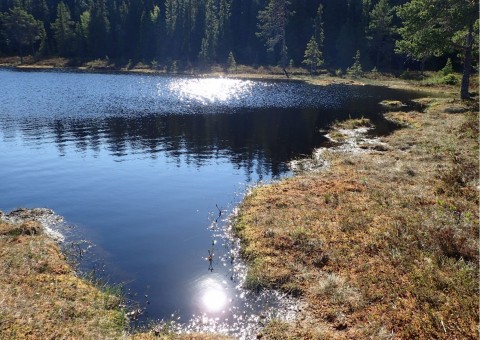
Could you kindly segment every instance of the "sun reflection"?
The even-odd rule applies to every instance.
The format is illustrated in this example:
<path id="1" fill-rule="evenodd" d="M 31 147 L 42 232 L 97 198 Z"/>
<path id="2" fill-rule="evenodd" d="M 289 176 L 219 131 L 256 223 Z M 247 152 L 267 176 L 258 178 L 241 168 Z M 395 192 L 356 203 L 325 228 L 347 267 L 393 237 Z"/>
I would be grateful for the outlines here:
<path id="1" fill-rule="evenodd" d="M 223 286 L 215 280 L 210 278 L 205 280 L 201 284 L 201 289 L 200 289 L 202 309 L 205 309 L 206 312 L 213 313 L 219 312 L 223 310 L 227 305 L 229 301 L 227 293 Z"/>
<path id="2" fill-rule="evenodd" d="M 181 100 L 196 100 L 205 105 L 217 102 L 223 102 L 234 99 L 239 99 L 249 93 L 250 93 L 253 85 L 252 81 L 245 80 L 218 78 L 208 78 L 206 79 L 180 79 L 172 81 L 169 86 L 169 89 L 177 94 Z"/>

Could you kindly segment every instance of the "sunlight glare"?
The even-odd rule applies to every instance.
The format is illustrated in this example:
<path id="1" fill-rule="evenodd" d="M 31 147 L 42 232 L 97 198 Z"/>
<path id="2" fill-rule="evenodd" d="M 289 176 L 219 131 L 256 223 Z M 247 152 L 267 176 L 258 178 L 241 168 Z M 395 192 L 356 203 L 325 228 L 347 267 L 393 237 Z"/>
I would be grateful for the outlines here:
<path id="1" fill-rule="evenodd" d="M 169 87 L 172 92 L 176 92 L 181 100 L 195 100 L 200 102 L 205 105 L 217 102 L 223 102 L 234 99 L 238 99 L 250 92 L 253 85 L 252 81 L 235 79 L 213 78 L 209 78 L 205 79 L 183 79 L 175 80 L 170 83 Z"/>
<path id="2" fill-rule="evenodd" d="M 221 311 L 226 305 L 228 301 L 226 292 L 220 284 L 214 280 L 209 279 L 204 282 L 204 288 L 201 299 L 203 306 L 207 311 L 212 313 Z"/>

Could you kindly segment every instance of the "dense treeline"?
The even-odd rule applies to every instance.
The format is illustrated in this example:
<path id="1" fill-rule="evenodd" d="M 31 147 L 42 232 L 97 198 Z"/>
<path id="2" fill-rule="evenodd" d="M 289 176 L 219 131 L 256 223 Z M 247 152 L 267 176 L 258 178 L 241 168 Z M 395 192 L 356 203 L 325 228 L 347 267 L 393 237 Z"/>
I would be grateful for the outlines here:
<path id="1" fill-rule="evenodd" d="M 396 48 L 396 42 L 402 38 L 400 28 L 409 19 L 396 9 L 408 3 L 417 3 L 424 9 L 433 3 L 435 7 L 460 5 L 475 14 L 473 21 L 478 18 L 478 0 L 308 0 L 85 0 L 0 0 L 1 24 L 0 54 L 7 55 L 61 56 L 81 60 L 105 58 L 121 63 L 142 61 L 148 64 L 177 65 L 181 66 L 221 64 L 232 63 L 251 65 L 307 66 L 313 71 L 320 67 L 345 69 L 352 65 L 355 55 L 363 68 L 389 71 L 403 69 L 407 60 L 428 60 L 417 54 L 409 54 L 409 49 L 401 46 Z M 432 52 L 430 56 L 450 54 L 455 57 L 454 49 L 445 53 Z"/>
<path id="2" fill-rule="evenodd" d="M 0 0 L 0 11 L 19 17 L 20 13 L 10 12 L 21 9 L 33 16 L 34 23 L 30 33 L 33 36 L 20 43 L 4 26 L 1 50 L 5 53 L 25 53 L 18 48 L 29 47 L 28 53 L 86 58 L 104 58 L 143 61 L 149 63 L 153 60 L 163 63 L 178 61 L 182 63 L 226 63 L 230 51 L 239 64 L 276 64 L 283 58 L 282 63 L 301 64 L 308 41 L 313 35 L 317 35 L 317 43 L 322 50 L 326 65 L 344 68 L 351 65 L 355 51 L 360 49 L 367 65 L 374 63 L 378 67 L 395 67 L 400 61 L 393 53 L 393 31 L 381 27 L 373 27 L 378 7 L 376 1 L 354 0 L 271 1 L 270 4 L 281 3 L 285 24 L 281 45 L 265 46 L 276 42 L 269 41 L 268 32 L 264 35 L 259 31 L 269 31 L 270 22 L 276 14 L 267 8 L 268 2 L 264 0 L 138 0 Z M 383 10 L 391 12 L 392 6 L 406 1 L 395 0 Z M 390 14 L 389 28 L 394 26 L 393 18 Z M 318 33 L 323 30 L 321 41 Z M 319 11 L 319 4 L 324 8 Z"/>

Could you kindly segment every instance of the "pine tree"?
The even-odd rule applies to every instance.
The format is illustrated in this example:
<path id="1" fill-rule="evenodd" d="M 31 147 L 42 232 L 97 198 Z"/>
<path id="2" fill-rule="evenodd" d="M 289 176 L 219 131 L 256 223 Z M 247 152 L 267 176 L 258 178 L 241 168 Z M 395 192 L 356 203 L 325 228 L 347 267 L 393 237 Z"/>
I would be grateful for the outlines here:
<path id="1" fill-rule="evenodd" d="M 155 60 L 157 59 L 159 55 L 161 50 L 162 28 L 163 24 L 161 16 L 160 9 L 156 4 L 153 9 L 150 13 L 150 20 L 152 24 L 152 50 L 153 56 Z"/>
<path id="2" fill-rule="evenodd" d="M 104 57 L 108 55 L 109 49 L 109 42 L 110 24 L 108 16 L 108 10 L 106 4 L 106 0 L 95 0 L 92 7 L 90 20 L 88 30 L 88 39 L 90 48 L 90 52 L 93 57 Z"/>
<path id="3" fill-rule="evenodd" d="M 317 67 L 318 67 L 322 66 L 324 62 L 322 58 L 322 54 L 318 47 L 318 45 L 316 41 L 315 36 L 312 36 L 307 45 L 305 52 L 303 63 L 309 66 L 310 72 L 312 75 L 316 73 Z"/>
<path id="4" fill-rule="evenodd" d="M 219 33 L 219 21 L 217 15 L 217 8 L 215 0 L 206 0 L 205 17 L 205 25 L 204 36 L 202 40 L 201 49 L 199 56 L 202 63 L 207 64 L 213 63 L 216 59 L 216 55 Z"/>
<path id="5" fill-rule="evenodd" d="M 472 56 L 474 41 L 478 34 L 474 34 L 474 27 L 478 20 L 478 14 L 479 0 L 442 0 L 439 4 L 439 0 L 412 0 L 397 9 L 397 14 L 403 21 L 403 26 L 398 30 L 403 39 L 396 42 L 397 52 L 402 53 L 415 60 L 422 60 L 422 66 L 426 59 L 432 56 L 441 56 L 456 51 L 463 53 L 463 75 L 460 95 L 462 99 L 469 98 L 469 86 L 473 56 Z"/>
<path id="6" fill-rule="evenodd" d="M 370 46 L 375 54 L 375 67 L 380 69 L 380 62 L 381 56 L 388 58 L 393 52 L 393 47 L 392 36 L 394 29 L 392 25 L 393 17 L 393 9 L 387 0 L 380 0 L 373 8 L 369 15 L 370 19 L 367 31 L 369 35 L 368 38 L 370 42 Z"/>
<path id="7" fill-rule="evenodd" d="M 200 5 L 199 0 L 184 0 L 181 12 L 181 28 L 182 32 L 181 53 L 183 58 L 189 65 L 193 59 L 194 60 L 197 54 L 198 50 L 199 42 L 201 43 L 201 37 L 204 32 L 200 30 L 201 26 L 199 24 L 197 28 L 197 23 L 203 21 L 198 17 L 200 9 Z"/>
<path id="8" fill-rule="evenodd" d="M 84 11 L 80 16 L 79 22 L 76 23 L 76 27 L 75 31 L 76 41 L 75 45 L 78 52 L 78 56 L 85 58 L 86 56 L 86 52 L 88 48 L 89 34 L 89 28 L 90 24 L 91 16 L 89 11 Z"/>
<path id="9" fill-rule="evenodd" d="M 288 61 L 288 51 L 286 43 L 286 29 L 288 21 L 288 17 L 292 14 L 288 8 L 290 1 L 286 0 L 270 0 L 264 10 L 259 11 L 258 15 L 259 25 L 258 23 L 259 32 L 255 33 L 258 37 L 265 41 L 265 45 L 268 51 L 273 53 L 278 46 L 280 56 L 279 60 L 279 64 L 285 71 Z"/>
<path id="10" fill-rule="evenodd" d="M 171 36 L 173 36 L 177 26 L 177 19 L 179 12 L 179 5 L 178 0 L 166 0 L 165 3 L 165 22 L 167 33 Z"/>
<path id="11" fill-rule="evenodd" d="M 162 23 L 160 14 L 160 8 L 156 5 L 154 5 L 152 10 L 144 9 L 141 17 L 139 37 L 139 42 L 140 54 L 139 56 L 141 59 L 150 61 L 157 58 L 160 53 L 161 41 Z"/>
<path id="12" fill-rule="evenodd" d="M 453 73 L 453 67 L 452 63 L 451 58 L 448 58 L 446 63 L 444 67 L 442 68 L 441 72 L 443 76 L 446 76 Z"/>
<path id="13" fill-rule="evenodd" d="M 340 18 L 343 16 L 345 20 L 342 25 L 342 20 L 337 20 L 337 25 L 341 25 L 335 42 L 336 52 L 336 63 L 343 67 L 349 65 L 351 58 L 354 57 L 356 50 L 362 49 L 364 45 L 364 40 L 366 20 L 363 6 L 361 0 L 348 0 L 346 1 L 346 6 L 343 13 L 342 12 Z"/>
<path id="14" fill-rule="evenodd" d="M 200 58 L 203 63 L 210 64 L 217 61 L 220 56 L 218 56 L 219 46 L 225 45 L 225 35 L 230 15 L 230 0 L 206 0 L 205 9 L 205 13 L 204 34 L 201 45 Z M 223 58 L 225 58 L 224 54 Z"/>
<path id="15" fill-rule="evenodd" d="M 323 18 L 323 6 L 324 5 L 320 4 L 317 10 L 317 12 L 316 16 L 314 20 L 314 35 L 315 41 L 317 44 L 318 50 L 321 51 L 323 47 L 325 36 L 324 37 Z"/>
<path id="16" fill-rule="evenodd" d="M 53 32 L 59 54 L 63 56 L 70 56 L 73 52 L 73 47 L 75 36 L 74 27 L 75 23 L 71 20 L 71 16 L 69 8 L 62 2 L 60 2 L 57 7 L 57 18 L 52 25 Z"/>

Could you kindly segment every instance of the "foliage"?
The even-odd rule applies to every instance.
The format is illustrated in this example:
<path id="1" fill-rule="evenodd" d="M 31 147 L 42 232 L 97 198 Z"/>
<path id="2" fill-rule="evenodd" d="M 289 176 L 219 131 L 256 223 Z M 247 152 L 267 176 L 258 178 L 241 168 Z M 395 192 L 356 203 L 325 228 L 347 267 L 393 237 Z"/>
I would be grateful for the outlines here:
<path id="1" fill-rule="evenodd" d="M 392 36 L 394 31 L 393 20 L 393 9 L 387 0 L 380 0 L 373 8 L 370 13 L 370 20 L 367 31 L 371 49 L 375 52 L 375 66 L 380 67 L 381 63 L 381 59 L 387 59 L 382 63 L 386 65 L 386 61 L 391 58 L 391 54 L 393 42 Z"/>
<path id="2" fill-rule="evenodd" d="M 421 80 L 425 78 L 425 75 L 421 72 L 417 71 L 413 71 L 409 69 L 406 69 L 400 76 L 400 78 L 408 80 Z"/>
<path id="3" fill-rule="evenodd" d="M 443 76 L 446 76 L 450 74 L 453 74 L 454 72 L 452 63 L 451 58 L 448 58 L 448 59 L 443 69 L 440 71 Z"/>
<path id="4" fill-rule="evenodd" d="M 233 53 L 234 52 L 230 52 L 228 56 L 227 62 L 227 66 L 230 71 L 235 71 L 237 66 Z"/>
<path id="5" fill-rule="evenodd" d="M 273 52 L 278 45 L 279 51 L 279 65 L 284 68 L 287 66 L 288 58 L 286 39 L 286 31 L 288 20 L 288 18 L 292 13 L 287 9 L 291 2 L 287 0 L 270 0 L 264 10 L 259 11 L 258 16 L 259 22 L 257 36 L 265 41 L 265 45 L 269 52 Z"/>
<path id="6" fill-rule="evenodd" d="M 473 31 L 474 24 L 478 21 L 478 10 L 479 4 L 478 0 L 467 0 L 463 1 L 451 0 L 413 0 L 397 8 L 397 14 L 403 20 L 403 25 L 398 31 L 403 39 L 396 41 L 397 52 L 406 54 L 411 59 L 424 61 L 433 56 L 440 56 L 457 51 L 463 53 L 463 60 L 464 68 L 461 92 L 461 98 L 469 97 L 468 90 L 472 59 L 472 51 L 474 42 Z"/>
<path id="7" fill-rule="evenodd" d="M 199 56 L 201 61 L 205 63 L 212 63 L 216 58 L 216 50 L 218 41 L 219 29 L 219 24 L 217 16 L 216 18 L 217 10 L 215 1 L 211 0 L 206 0 L 205 19 L 205 31 L 204 36 L 202 40 L 201 49 Z"/>
<path id="8" fill-rule="evenodd" d="M 348 68 L 357 50 L 362 53 L 362 68 L 401 71 L 406 61 L 441 54 L 446 50 L 460 53 L 449 55 L 454 65 L 467 54 L 464 48 L 469 34 L 469 24 L 476 11 L 472 9 L 479 0 L 466 0 L 463 7 L 455 0 L 335 0 L 322 0 L 300 1 L 276 0 L 247 1 L 239 0 L 171 0 L 157 1 L 97 0 L 79 1 L 67 0 L 0 1 L 0 55 L 7 57 L 29 54 L 35 57 L 71 57 L 71 64 L 80 65 L 89 61 L 108 56 L 117 67 L 124 66 L 130 58 L 133 63 L 157 60 L 159 66 L 168 67 L 176 59 L 179 71 L 197 66 L 227 65 L 229 53 L 233 53 L 236 63 L 253 67 L 276 65 L 286 67 L 292 59 L 294 65 L 302 65 L 313 73 L 318 65 L 317 52 L 310 41 L 313 35 L 324 67 L 331 70 Z M 402 37 L 396 46 L 398 51 L 402 50 L 406 54 L 394 54 L 395 41 Z M 430 24 L 439 26 L 431 33 Z M 391 10 L 395 4 L 397 9 L 398 16 Z M 474 46 L 479 37 L 475 34 L 473 38 Z M 19 17 L 12 21 L 12 12 Z M 421 16 L 417 22 L 413 15 Z M 410 63 L 409 68 L 418 66 Z"/>
<path id="9" fill-rule="evenodd" d="M 360 52 L 358 49 L 354 58 L 354 63 L 351 67 L 347 69 L 347 73 L 353 77 L 359 77 L 363 75 L 363 72 L 360 60 Z"/>
<path id="10" fill-rule="evenodd" d="M 106 0 L 99 0 L 94 2 L 90 12 L 91 13 L 90 20 L 88 26 L 88 39 L 90 52 L 93 57 L 104 57 L 108 55 L 110 42 L 109 38 L 110 28 L 110 21 L 108 17 L 108 12 L 106 2 Z"/>
<path id="11" fill-rule="evenodd" d="M 74 46 L 73 46 L 75 38 L 75 23 L 71 19 L 71 14 L 69 8 L 62 2 L 60 2 L 57 7 L 57 19 L 51 24 L 53 31 L 54 37 L 56 41 L 57 48 L 59 55 L 66 56 L 73 55 L 74 49 L 73 51 Z"/>
<path id="12" fill-rule="evenodd" d="M 315 74 L 318 67 L 322 66 L 324 62 L 322 58 L 322 53 L 319 49 L 319 47 L 316 41 L 314 36 L 312 36 L 306 47 L 303 63 L 309 66 L 310 72 L 311 74 Z"/>
<path id="13" fill-rule="evenodd" d="M 31 47 L 32 55 L 35 55 L 35 45 L 37 41 L 43 42 L 46 34 L 43 23 L 35 18 L 24 10 L 19 7 L 13 7 L 9 12 L 2 14 L 2 21 L 7 33 L 7 35 L 15 45 L 17 45 L 19 55 L 22 59 L 24 53 L 22 48 L 28 45 Z"/>
<path id="14" fill-rule="evenodd" d="M 442 83 L 449 85 L 454 85 L 458 84 L 458 80 L 456 76 L 454 74 L 450 73 L 451 74 L 448 74 L 443 77 L 442 78 Z"/>

